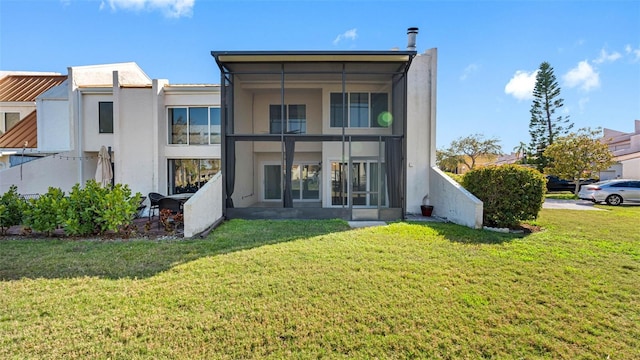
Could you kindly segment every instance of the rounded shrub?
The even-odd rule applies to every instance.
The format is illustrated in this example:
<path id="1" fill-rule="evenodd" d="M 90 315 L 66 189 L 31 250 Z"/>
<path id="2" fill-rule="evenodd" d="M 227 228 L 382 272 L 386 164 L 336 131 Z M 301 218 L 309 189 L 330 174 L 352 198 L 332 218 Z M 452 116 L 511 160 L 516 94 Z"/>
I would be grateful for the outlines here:
<path id="1" fill-rule="evenodd" d="M 546 183 L 544 176 L 536 170 L 518 165 L 503 165 L 501 166 L 489 166 L 475 169 L 466 173 L 463 180 L 464 187 L 483 202 L 483 222 L 485 226 L 500 227 L 514 227 L 522 221 L 535 219 L 540 211 L 544 198 Z"/>

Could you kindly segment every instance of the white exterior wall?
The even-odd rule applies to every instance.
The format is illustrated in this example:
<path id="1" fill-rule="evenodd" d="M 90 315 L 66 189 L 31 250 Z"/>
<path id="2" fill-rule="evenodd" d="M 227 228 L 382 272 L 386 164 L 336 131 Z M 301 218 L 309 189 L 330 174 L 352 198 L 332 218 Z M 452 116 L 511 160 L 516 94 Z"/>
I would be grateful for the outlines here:
<path id="1" fill-rule="evenodd" d="M 621 161 L 622 167 L 622 177 L 629 179 L 640 179 L 640 157 L 636 157 L 638 158 Z"/>
<path id="2" fill-rule="evenodd" d="M 206 230 L 217 221 L 221 219 L 223 215 L 222 182 L 222 177 L 220 172 L 212 178 L 195 194 L 184 204 L 184 236 L 187 238 L 192 237 Z"/>
<path id="3" fill-rule="evenodd" d="M 153 111 L 154 98 L 151 88 L 122 88 L 114 87 L 114 178 L 116 183 L 127 184 L 133 193 L 139 192 L 145 195 L 154 187 L 153 180 L 154 156 L 153 141 L 154 135 L 152 131 L 154 122 Z"/>
<path id="4" fill-rule="evenodd" d="M 65 159 L 65 155 L 74 156 L 70 153 L 63 153 L 57 156 L 51 156 L 25 163 L 24 164 L 0 171 L 0 195 L 8 191 L 11 185 L 16 185 L 20 194 L 46 193 L 49 187 L 55 187 L 60 188 L 66 192 L 71 190 L 72 186 L 76 183 L 77 165 L 77 161 Z"/>
<path id="5" fill-rule="evenodd" d="M 477 198 L 435 166 L 430 169 L 430 184 L 429 189 L 431 194 L 429 203 L 434 206 L 434 214 L 451 222 L 477 229 L 481 229 L 483 222 L 483 202 Z"/>
<path id="6" fill-rule="evenodd" d="M 413 59 L 408 75 L 407 122 L 406 142 L 407 156 L 405 161 L 407 174 L 406 195 L 406 212 L 420 214 L 420 206 L 424 197 L 428 195 L 432 198 L 439 195 L 429 193 L 429 180 L 430 176 L 429 169 L 435 165 L 435 158 L 436 140 L 435 136 L 436 110 L 436 97 L 437 49 L 431 49 L 422 54 L 420 54 Z M 436 216 L 439 209 L 434 208 Z"/>
<path id="7" fill-rule="evenodd" d="M 408 76 L 407 125 L 406 142 L 407 156 L 406 160 L 407 178 L 406 211 L 410 213 L 421 214 L 420 208 L 426 195 L 428 204 L 434 205 L 433 215 L 444 218 L 455 223 L 475 228 L 481 228 L 483 212 L 482 202 L 458 184 L 436 168 L 435 160 L 436 146 L 436 97 L 437 49 L 431 49 L 415 57 L 410 68 Z"/>
<path id="8" fill-rule="evenodd" d="M 64 100 L 47 99 L 38 101 L 37 120 L 37 140 L 38 138 L 37 150 L 43 152 L 54 152 L 67 151 L 71 150 L 71 138 L 72 134 L 69 122 L 69 100 Z"/>

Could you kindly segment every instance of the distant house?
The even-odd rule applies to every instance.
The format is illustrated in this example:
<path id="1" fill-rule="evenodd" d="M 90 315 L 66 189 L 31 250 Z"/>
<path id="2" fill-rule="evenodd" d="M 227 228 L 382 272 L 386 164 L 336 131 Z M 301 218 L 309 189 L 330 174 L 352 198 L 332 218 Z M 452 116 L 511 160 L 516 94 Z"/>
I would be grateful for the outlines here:
<path id="1" fill-rule="evenodd" d="M 600 173 L 600 179 L 604 180 L 616 178 L 625 178 L 640 179 L 640 120 L 635 120 L 634 125 L 634 131 L 627 133 L 615 130 L 605 128 L 602 141 L 608 145 L 614 156 L 615 164 L 607 170 Z"/>
<path id="2" fill-rule="evenodd" d="M 57 86 L 66 80 L 66 76 L 55 73 L 25 72 L 18 72 L 0 71 L 0 170 L 30 160 L 35 156 L 40 156 L 33 151 L 37 145 L 37 126 L 36 97 L 51 88 Z"/>
<path id="3" fill-rule="evenodd" d="M 419 214 L 423 200 L 435 206 L 434 215 L 478 229 L 482 223 L 482 203 L 435 168 L 436 91 L 437 53 L 434 48 L 420 55 L 411 47 L 406 51 L 345 51 L 291 52 L 215 51 L 211 53 L 220 69 L 222 85 L 173 85 L 167 80 L 150 79 L 135 63 L 127 63 L 69 67 L 67 81 L 41 94 L 37 102 L 37 151 L 55 154 L 24 165 L 20 172 L 9 169 L 0 173 L 0 192 L 5 192 L 12 183 L 23 193 L 45 192 L 50 185 L 67 191 L 75 184 L 92 179 L 96 172 L 98 152 L 103 145 L 111 149 L 115 182 L 127 184 L 135 192 L 172 194 L 184 192 L 196 192 L 185 205 L 185 236 L 191 236 L 222 218 L 331 218 L 379 220 L 403 219 L 407 214 Z M 409 31 L 410 44 L 416 32 Z"/>

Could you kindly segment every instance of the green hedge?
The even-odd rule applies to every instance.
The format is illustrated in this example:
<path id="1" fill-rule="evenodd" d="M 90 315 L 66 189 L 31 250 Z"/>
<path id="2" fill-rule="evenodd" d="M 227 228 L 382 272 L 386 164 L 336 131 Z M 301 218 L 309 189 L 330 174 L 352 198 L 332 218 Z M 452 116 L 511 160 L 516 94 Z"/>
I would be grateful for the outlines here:
<path id="1" fill-rule="evenodd" d="M 546 187 L 546 181 L 543 175 L 536 170 L 518 165 L 504 165 L 502 166 L 488 166 L 475 169 L 466 173 L 463 180 L 463 186 L 483 202 L 483 222 L 485 226 L 500 227 L 515 227 L 522 221 L 536 219 L 542 205 Z"/>
<path id="2" fill-rule="evenodd" d="M 14 218 L 10 220 L 12 225 L 21 224 L 33 230 L 51 235 L 57 228 L 63 228 L 65 235 L 74 236 L 81 236 L 101 234 L 107 231 L 117 232 L 131 225 L 137 210 L 141 197 L 140 192 L 133 195 L 127 185 L 117 184 L 112 187 L 103 188 L 94 180 L 88 180 L 83 188 L 77 183 L 67 195 L 59 188 L 50 187 L 47 192 L 36 199 L 23 201 L 21 217 L 21 222 L 16 223 Z M 5 204 L 0 204 L 0 217 L 4 212 Z M 11 191 L 2 197 L 9 196 Z"/>

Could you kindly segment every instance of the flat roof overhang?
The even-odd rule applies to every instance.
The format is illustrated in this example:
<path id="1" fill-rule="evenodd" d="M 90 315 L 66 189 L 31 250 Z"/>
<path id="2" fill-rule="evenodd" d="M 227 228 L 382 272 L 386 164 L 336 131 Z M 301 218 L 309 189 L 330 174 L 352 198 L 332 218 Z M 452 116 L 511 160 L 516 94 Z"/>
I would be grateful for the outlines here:
<path id="1" fill-rule="evenodd" d="M 407 68 L 413 58 L 418 53 L 415 51 L 212 51 L 211 53 L 222 72 L 233 72 L 234 65 L 240 66 L 250 64 L 285 63 L 373 63 L 402 64 Z"/>

